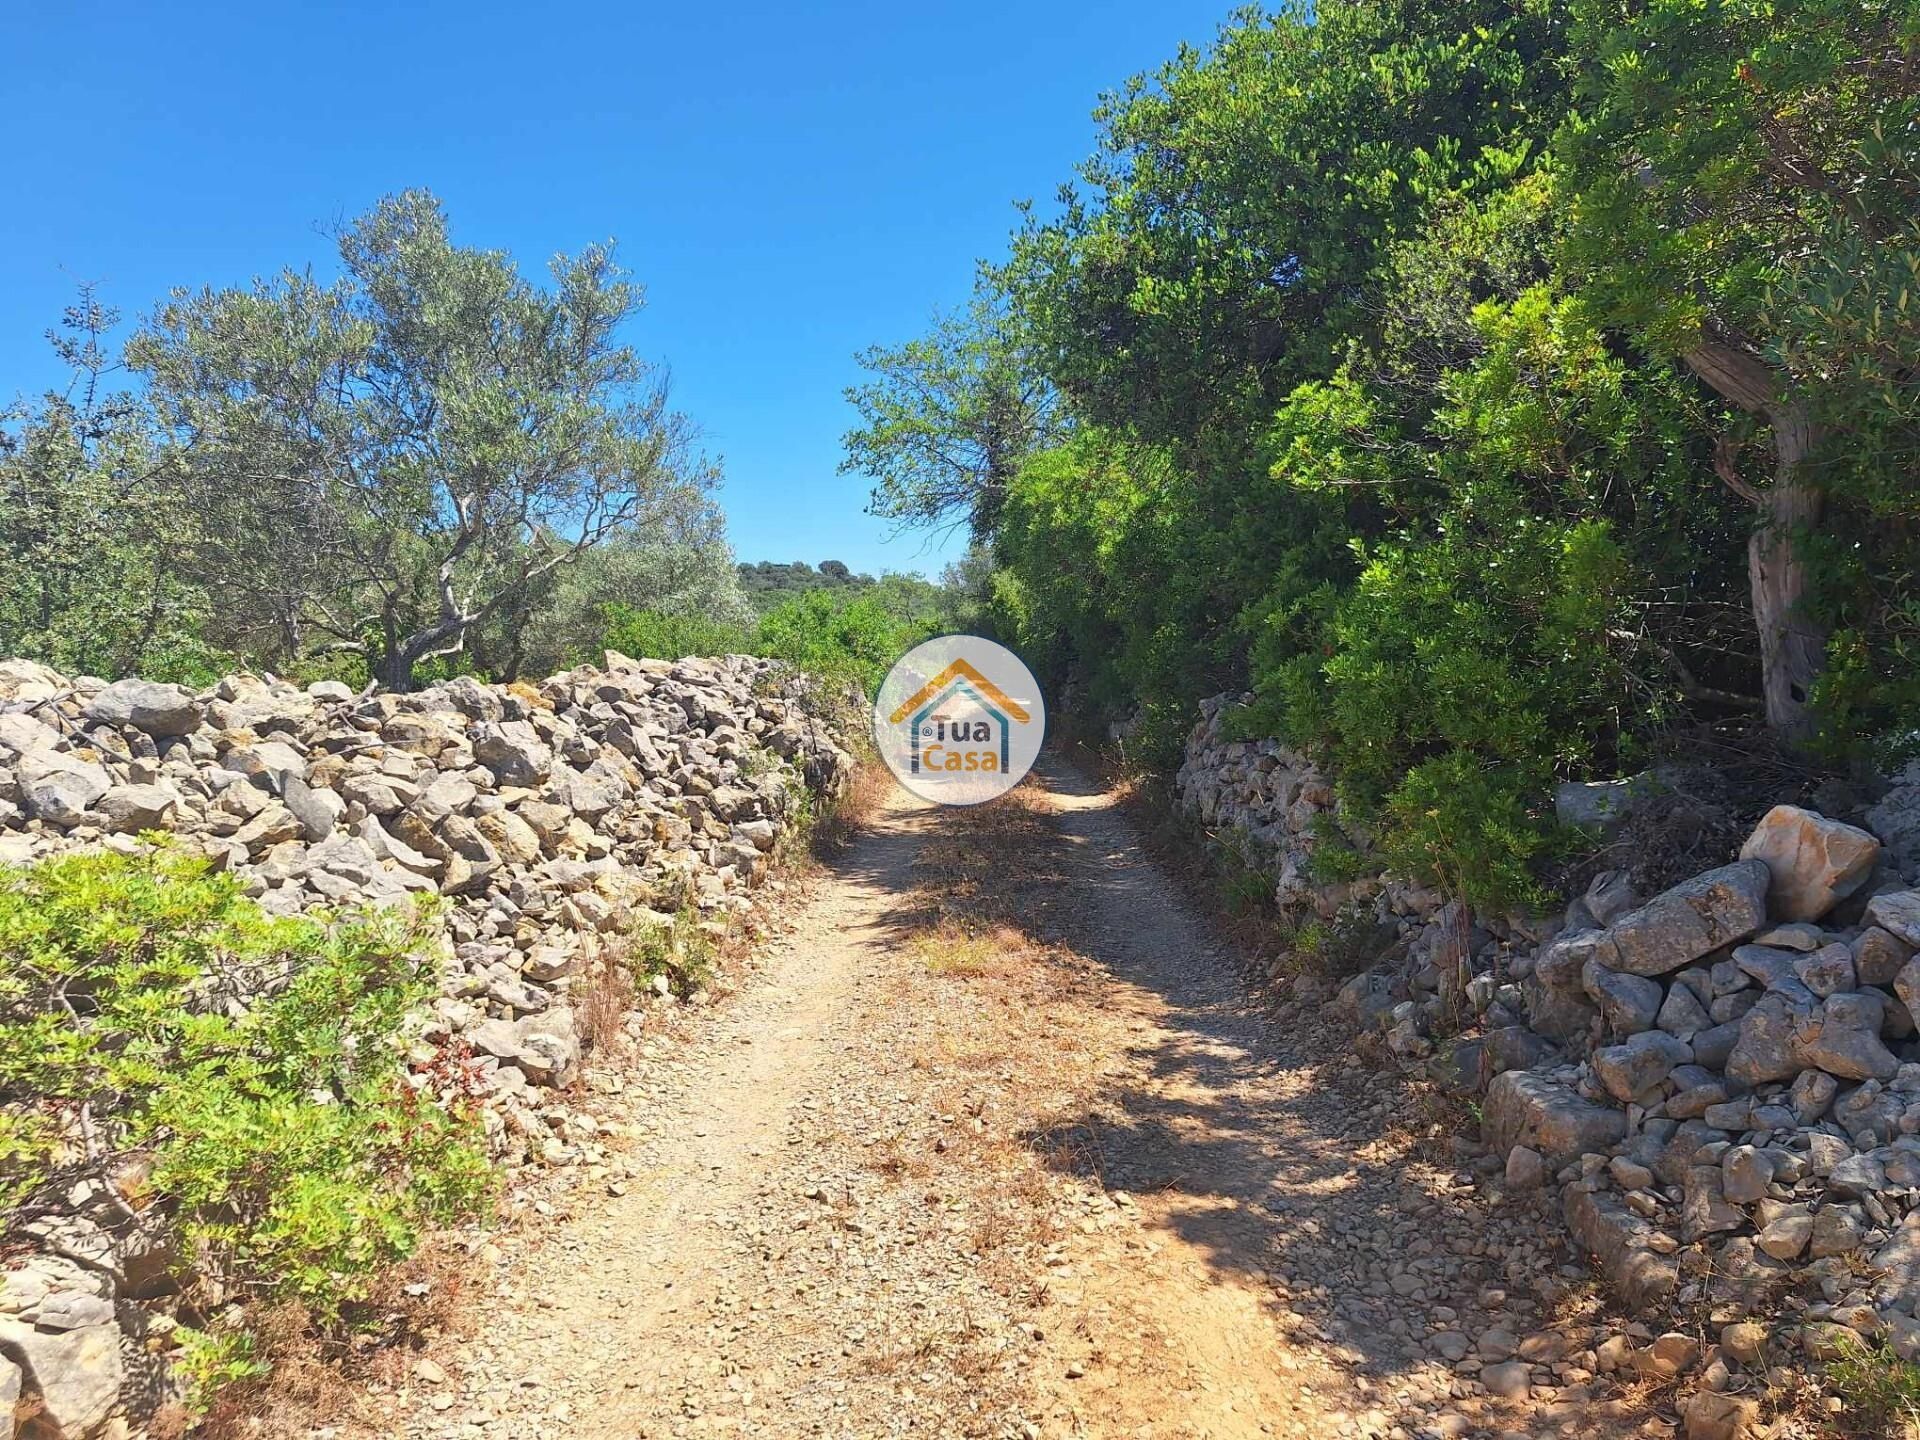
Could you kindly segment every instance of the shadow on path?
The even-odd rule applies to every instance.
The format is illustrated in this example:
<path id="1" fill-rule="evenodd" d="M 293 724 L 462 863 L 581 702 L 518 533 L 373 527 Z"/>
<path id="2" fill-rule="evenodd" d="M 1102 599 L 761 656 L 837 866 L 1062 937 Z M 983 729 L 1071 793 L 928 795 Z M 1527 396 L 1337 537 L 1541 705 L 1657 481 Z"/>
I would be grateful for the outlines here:
<path id="1" fill-rule="evenodd" d="M 1053 756 L 1039 769 L 1053 804 L 1065 883 L 1037 897 L 1030 928 L 1070 946 L 1132 990 L 1141 1013 L 1132 1076 L 1112 1091 L 1095 1121 L 1100 1176 L 1108 1187 L 1159 1198 L 1153 1217 L 1224 1275 L 1277 1283 L 1275 1305 L 1304 1313 L 1364 1375 L 1396 1375 L 1436 1358 L 1425 1342 L 1434 1328 L 1526 1330 L 1540 1303 L 1585 1269 L 1557 1273 L 1567 1259 L 1557 1234 L 1530 1205 L 1488 1209 L 1472 1173 L 1413 1154 L 1413 1136 L 1390 1129 L 1406 1099 L 1399 1078 L 1378 1075 L 1315 1023 L 1289 1034 L 1248 987 L 1246 960 L 1211 930 L 1154 862 L 1105 789 Z"/>

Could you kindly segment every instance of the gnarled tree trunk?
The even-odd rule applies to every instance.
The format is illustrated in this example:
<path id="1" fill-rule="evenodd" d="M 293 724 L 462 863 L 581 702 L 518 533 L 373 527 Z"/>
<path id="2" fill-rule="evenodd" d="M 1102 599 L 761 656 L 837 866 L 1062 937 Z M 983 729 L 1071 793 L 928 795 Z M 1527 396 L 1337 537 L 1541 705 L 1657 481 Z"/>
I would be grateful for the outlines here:
<path id="1" fill-rule="evenodd" d="M 1774 482 L 1764 494 L 1763 521 L 1748 541 L 1752 605 L 1759 638 L 1766 712 L 1770 726 L 1789 741 L 1808 739 L 1812 723 L 1810 693 L 1824 661 L 1826 635 L 1806 612 L 1807 573 L 1797 535 L 1818 524 L 1822 506 L 1821 492 L 1806 483 L 1804 465 L 1815 435 L 1804 406 L 1793 406 L 1771 416 L 1776 461 Z"/>
<path id="2" fill-rule="evenodd" d="M 1773 369 L 1750 350 L 1721 340 L 1707 340 L 1685 355 L 1686 363 L 1724 397 L 1769 421 L 1775 461 L 1772 483 L 1762 490 L 1745 483 L 1735 471 L 1729 454 L 1718 467 L 1722 478 L 1760 511 L 1761 519 L 1749 541 L 1750 600 L 1758 636 L 1766 714 L 1771 728 L 1790 743 L 1807 739 L 1812 730 L 1811 689 L 1823 665 L 1826 634 L 1806 611 L 1807 572 L 1799 536 L 1820 522 L 1823 497 L 1808 475 L 1807 462 L 1817 439 L 1817 428 L 1804 401 L 1784 394 Z"/>

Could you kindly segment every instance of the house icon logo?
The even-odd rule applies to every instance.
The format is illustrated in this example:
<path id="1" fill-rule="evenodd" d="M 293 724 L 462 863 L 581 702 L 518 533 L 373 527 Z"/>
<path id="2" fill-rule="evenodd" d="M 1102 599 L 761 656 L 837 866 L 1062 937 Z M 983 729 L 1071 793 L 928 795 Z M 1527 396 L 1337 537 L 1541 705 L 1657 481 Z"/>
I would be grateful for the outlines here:
<path id="1" fill-rule="evenodd" d="M 1031 672 L 1010 650 L 975 636 L 942 636 L 914 648 L 895 665 L 880 688 L 873 715 L 876 742 L 885 762 L 905 787 L 921 797 L 951 804 L 976 804 L 1004 793 L 1023 778 L 1037 754 L 1044 731 L 1044 708 Z"/>

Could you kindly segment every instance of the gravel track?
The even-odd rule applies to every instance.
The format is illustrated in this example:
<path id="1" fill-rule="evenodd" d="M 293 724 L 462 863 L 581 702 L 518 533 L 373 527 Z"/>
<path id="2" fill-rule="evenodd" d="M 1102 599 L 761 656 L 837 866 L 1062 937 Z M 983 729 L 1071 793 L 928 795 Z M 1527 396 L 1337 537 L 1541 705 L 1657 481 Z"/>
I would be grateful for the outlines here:
<path id="1" fill-rule="evenodd" d="M 897 793 L 788 917 L 789 927 L 725 1004 L 684 1015 L 598 1078 L 608 1128 L 628 1141 L 611 1168 L 554 1190 L 543 1219 L 482 1246 L 462 1325 L 437 1339 L 399 1383 L 368 1396 L 353 1430 L 427 1437 L 893 1436 L 1178 1437 L 1637 1434 L 1637 1413 L 1594 1390 L 1590 1348 L 1604 1332 L 1552 1225 L 1533 1207 L 1495 1203 L 1467 1148 L 1436 1143 L 1396 1079 L 1376 1075 L 1319 1026 L 1281 1022 L 1246 989 L 1238 960 L 1148 857 L 1113 798 L 1065 764 L 1051 762 L 995 816 L 935 809 Z M 960 955 L 943 955 L 939 915 L 965 914 L 969 893 L 1000 918 Z"/>

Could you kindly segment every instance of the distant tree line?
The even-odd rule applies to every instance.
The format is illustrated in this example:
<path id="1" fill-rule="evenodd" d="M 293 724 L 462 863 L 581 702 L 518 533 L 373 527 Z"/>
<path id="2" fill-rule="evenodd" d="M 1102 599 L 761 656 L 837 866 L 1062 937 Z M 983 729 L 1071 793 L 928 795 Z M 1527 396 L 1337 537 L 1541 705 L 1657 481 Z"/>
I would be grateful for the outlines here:
<path id="1" fill-rule="evenodd" d="M 855 573 L 842 561 L 825 559 L 816 567 L 804 561 L 784 562 L 742 562 L 737 567 L 741 590 L 755 607 L 762 609 L 794 595 L 817 590 L 848 591 L 869 588 L 876 583 L 873 576 Z"/>
<path id="2" fill-rule="evenodd" d="M 1321 0 L 1237 16 L 1207 50 L 1189 49 L 1101 101 L 1099 149 L 1052 206 L 1029 207 L 1006 257 L 981 268 L 972 304 L 905 346 L 868 350 L 845 463 L 873 480 L 873 511 L 906 524 L 969 525 L 990 570 L 994 623 L 1054 685 L 1073 679 L 1095 713 L 1141 712 L 1149 750 L 1170 761 L 1202 695 L 1230 687 L 1254 693 L 1235 725 L 1314 747 L 1335 766 L 1351 815 L 1372 827 L 1403 866 L 1490 905 L 1528 893 L 1552 834 L 1552 780 L 1638 768 L 1661 736 L 1702 723 L 1839 761 L 1890 763 L 1920 747 L 1920 61 L 1920 6 L 1909 0 Z"/>

